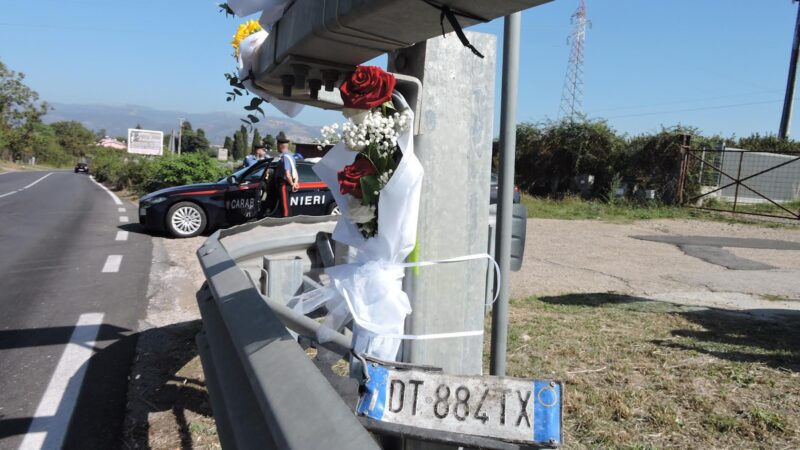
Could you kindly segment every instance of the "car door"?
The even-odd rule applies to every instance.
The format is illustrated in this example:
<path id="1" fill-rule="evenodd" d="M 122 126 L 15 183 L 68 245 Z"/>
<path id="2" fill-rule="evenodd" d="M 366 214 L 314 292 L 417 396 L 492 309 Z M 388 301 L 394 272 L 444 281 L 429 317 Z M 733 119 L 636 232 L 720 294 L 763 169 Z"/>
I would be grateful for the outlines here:
<path id="1" fill-rule="evenodd" d="M 304 215 L 310 215 L 315 216 L 328 214 L 327 210 L 332 203 L 332 195 L 326 185 L 313 171 L 313 165 L 306 163 L 296 163 L 299 180 L 299 187 L 297 192 L 288 192 L 289 210 L 289 216 Z"/>
<path id="2" fill-rule="evenodd" d="M 241 174 L 241 178 L 235 178 L 226 191 L 225 198 L 226 220 L 229 225 L 234 225 L 244 223 L 259 216 L 261 205 L 261 198 L 263 187 L 263 179 L 267 163 L 262 163 L 254 166 Z"/>

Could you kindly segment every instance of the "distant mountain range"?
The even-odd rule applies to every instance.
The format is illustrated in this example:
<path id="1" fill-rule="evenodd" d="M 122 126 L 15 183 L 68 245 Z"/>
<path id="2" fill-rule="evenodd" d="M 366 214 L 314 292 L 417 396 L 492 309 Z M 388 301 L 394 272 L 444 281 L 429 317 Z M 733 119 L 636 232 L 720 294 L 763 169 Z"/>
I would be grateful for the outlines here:
<path id="1" fill-rule="evenodd" d="M 191 123 L 193 129 L 202 128 L 211 144 L 223 144 L 225 136 L 230 136 L 240 127 L 242 115 L 221 112 L 203 113 L 191 113 L 176 111 L 169 111 L 134 105 L 117 106 L 94 104 L 73 104 L 51 103 L 52 109 L 43 120 L 48 123 L 59 121 L 72 120 L 80 122 L 86 127 L 94 131 L 105 129 L 108 136 L 127 136 L 127 130 L 139 124 L 143 129 L 160 130 L 169 133 L 173 130 L 177 130 L 179 118 L 183 117 Z M 256 126 L 263 137 L 268 133 L 275 135 L 282 130 L 295 142 L 309 142 L 313 139 L 319 137 L 319 127 L 306 125 L 291 119 L 269 115 Z"/>

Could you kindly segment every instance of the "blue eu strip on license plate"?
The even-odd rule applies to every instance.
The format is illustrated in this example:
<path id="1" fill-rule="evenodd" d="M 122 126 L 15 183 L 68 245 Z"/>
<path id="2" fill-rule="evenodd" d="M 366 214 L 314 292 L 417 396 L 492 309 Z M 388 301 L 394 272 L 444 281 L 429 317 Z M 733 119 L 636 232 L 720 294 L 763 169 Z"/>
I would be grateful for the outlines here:
<path id="1" fill-rule="evenodd" d="M 547 380 L 529 380 L 513 378 L 486 376 L 461 376 L 421 370 L 401 370 L 389 368 L 373 363 L 368 363 L 369 379 L 365 382 L 364 391 L 357 406 L 357 413 L 379 421 L 435 430 L 494 438 L 506 441 L 552 446 L 562 444 L 561 423 L 563 385 L 559 382 Z"/>

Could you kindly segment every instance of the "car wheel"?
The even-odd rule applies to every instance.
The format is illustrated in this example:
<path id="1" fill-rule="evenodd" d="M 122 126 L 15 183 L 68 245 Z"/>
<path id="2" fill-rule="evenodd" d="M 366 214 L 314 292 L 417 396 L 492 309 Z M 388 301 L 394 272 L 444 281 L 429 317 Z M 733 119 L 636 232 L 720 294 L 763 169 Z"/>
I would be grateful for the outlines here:
<path id="1" fill-rule="evenodd" d="M 202 208 L 196 204 L 191 202 L 179 202 L 172 206 L 168 211 L 166 218 L 166 222 L 167 228 L 172 236 L 180 238 L 184 238 L 197 236 L 205 230 L 207 222 L 206 215 Z"/>
<path id="2" fill-rule="evenodd" d="M 333 203 L 329 206 L 328 211 L 328 215 L 337 215 L 335 216 L 341 215 L 341 211 L 336 203 Z"/>

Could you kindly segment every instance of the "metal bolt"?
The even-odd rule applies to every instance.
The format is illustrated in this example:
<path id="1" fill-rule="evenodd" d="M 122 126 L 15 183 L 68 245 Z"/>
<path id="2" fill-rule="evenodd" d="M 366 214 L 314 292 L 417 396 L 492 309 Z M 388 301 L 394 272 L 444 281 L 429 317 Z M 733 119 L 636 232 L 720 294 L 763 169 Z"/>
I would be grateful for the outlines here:
<path id="1" fill-rule="evenodd" d="M 292 64 L 292 68 L 294 73 L 295 80 L 294 81 L 294 88 L 299 89 L 303 89 L 305 86 L 306 78 L 309 72 L 310 68 L 309 66 L 301 64 Z"/>
<path id="2" fill-rule="evenodd" d="M 322 86 L 322 81 L 319 79 L 309 79 L 308 81 L 308 85 L 310 92 L 310 97 L 313 99 L 318 99 L 318 95 L 320 90 Z"/>
<path id="3" fill-rule="evenodd" d="M 557 384 L 553 381 L 552 381 L 548 384 L 550 384 L 550 387 L 555 387 L 556 385 Z"/>
<path id="4" fill-rule="evenodd" d="M 283 97 L 292 97 L 292 86 L 294 85 L 295 79 L 294 75 L 281 75 L 281 82 L 283 89 Z"/>
<path id="5" fill-rule="evenodd" d="M 327 69 L 322 71 L 322 78 L 324 82 L 325 90 L 329 92 L 332 92 L 335 86 L 335 84 L 339 78 L 339 72 L 336 70 Z"/>
<path id="6" fill-rule="evenodd" d="M 549 439 L 548 444 L 552 446 L 554 446 L 558 443 L 557 442 L 554 438 L 550 438 L 552 439 Z"/>

